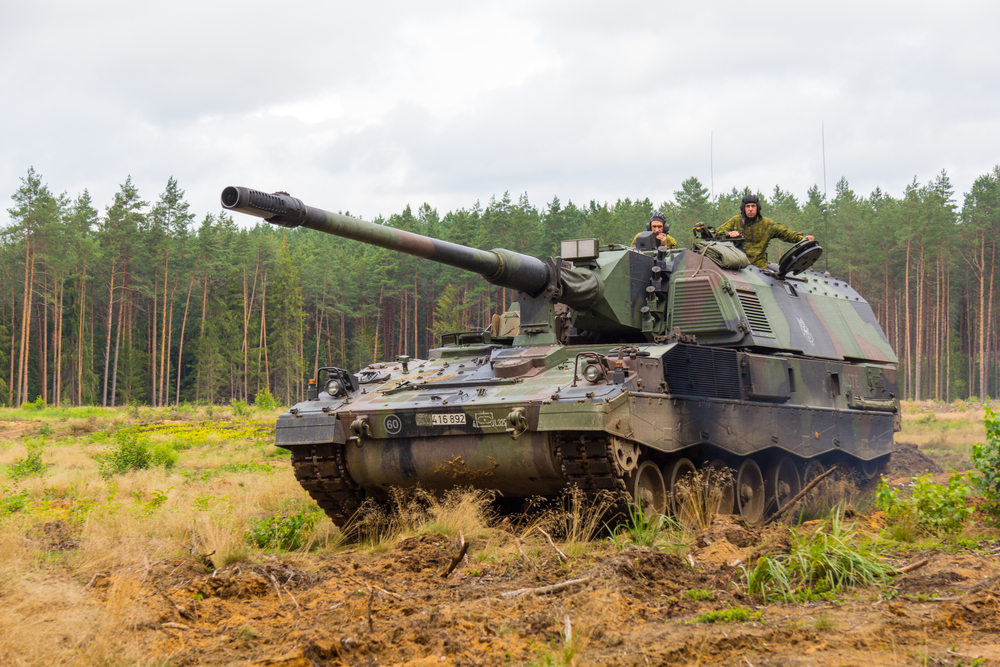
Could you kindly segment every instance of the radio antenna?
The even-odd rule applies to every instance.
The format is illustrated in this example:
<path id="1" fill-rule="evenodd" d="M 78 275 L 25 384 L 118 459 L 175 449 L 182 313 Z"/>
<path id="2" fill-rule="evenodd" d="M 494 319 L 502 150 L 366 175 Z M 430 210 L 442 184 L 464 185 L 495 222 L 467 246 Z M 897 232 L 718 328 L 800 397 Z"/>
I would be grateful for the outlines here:
<path id="1" fill-rule="evenodd" d="M 714 129 L 710 133 L 710 171 L 711 193 L 713 205 L 716 209 L 717 217 L 717 227 L 721 221 L 719 206 L 714 193 Z"/>
<path id="2" fill-rule="evenodd" d="M 825 121 L 821 121 L 821 138 L 823 166 L 824 188 L 823 216 L 824 220 L 824 231 L 825 243 L 829 243 L 828 227 L 827 180 L 825 156 Z M 829 273 L 829 258 L 830 252 L 828 247 L 825 256 L 825 271 Z"/>

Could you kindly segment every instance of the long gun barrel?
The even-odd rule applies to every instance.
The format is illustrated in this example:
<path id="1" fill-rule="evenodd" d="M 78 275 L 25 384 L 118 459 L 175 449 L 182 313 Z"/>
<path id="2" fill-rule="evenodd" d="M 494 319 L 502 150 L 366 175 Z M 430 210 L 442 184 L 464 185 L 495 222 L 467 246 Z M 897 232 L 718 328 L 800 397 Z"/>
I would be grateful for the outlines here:
<path id="1" fill-rule="evenodd" d="M 549 269 L 546 263 L 533 257 L 505 249 L 481 250 L 373 223 L 306 205 L 300 200 L 285 193 L 266 193 L 241 186 L 229 186 L 224 189 L 221 196 L 222 206 L 226 209 L 260 217 L 273 224 L 291 228 L 302 227 L 379 246 L 388 249 L 438 262 L 482 275 L 490 283 L 526 293 L 533 296 L 543 291 L 550 282 Z"/>

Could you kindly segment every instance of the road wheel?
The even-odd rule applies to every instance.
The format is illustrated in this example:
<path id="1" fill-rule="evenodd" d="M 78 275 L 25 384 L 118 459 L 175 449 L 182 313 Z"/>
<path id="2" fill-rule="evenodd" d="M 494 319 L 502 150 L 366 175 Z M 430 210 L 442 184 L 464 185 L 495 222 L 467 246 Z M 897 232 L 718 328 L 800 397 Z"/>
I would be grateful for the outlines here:
<path id="1" fill-rule="evenodd" d="M 664 480 L 659 468 L 653 461 L 648 460 L 640 464 L 634 476 L 632 494 L 634 501 L 646 516 L 665 513 L 667 509 L 668 494 Z"/>
<path id="2" fill-rule="evenodd" d="M 814 479 L 826 471 L 825 467 L 820 461 L 813 459 L 807 462 L 804 469 L 802 477 L 802 482 L 803 488 L 809 484 Z"/>
<path id="3" fill-rule="evenodd" d="M 767 494 L 769 509 L 776 511 L 782 508 L 796 495 L 801 491 L 802 483 L 798 470 L 793 459 L 787 456 L 782 456 L 768 466 L 767 481 Z"/>
<path id="4" fill-rule="evenodd" d="M 687 527 L 693 525 L 694 512 L 687 497 L 693 489 L 696 468 L 692 461 L 686 458 L 680 458 L 675 460 L 670 464 L 665 476 L 669 484 L 670 497 L 669 499 L 672 516 Z"/>
<path id="5" fill-rule="evenodd" d="M 765 504 L 765 489 L 764 480 L 759 467 L 756 462 L 748 458 L 743 461 L 738 472 L 736 484 L 736 496 L 737 506 L 740 514 L 745 521 L 751 524 L 757 523 L 763 516 Z"/>
<path id="6" fill-rule="evenodd" d="M 735 507 L 735 496 L 733 470 L 728 467 L 722 459 L 716 459 L 706 464 L 702 469 L 703 477 L 703 483 L 710 499 L 710 508 L 714 509 L 714 514 L 733 514 Z"/>
<path id="7" fill-rule="evenodd" d="M 864 480 L 870 480 L 884 473 L 887 467 L 889 460 L 889 454 L 881 457 L 867 461 L 861 461 L 858 468 Z"/>

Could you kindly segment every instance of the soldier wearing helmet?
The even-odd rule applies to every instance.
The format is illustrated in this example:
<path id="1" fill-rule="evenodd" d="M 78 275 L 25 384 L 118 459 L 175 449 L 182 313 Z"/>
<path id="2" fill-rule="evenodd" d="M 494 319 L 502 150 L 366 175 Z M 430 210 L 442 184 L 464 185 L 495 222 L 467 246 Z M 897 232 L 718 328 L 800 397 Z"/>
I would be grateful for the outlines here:
<path id="1" fill-rule="evenodd" d="M 791 243 L 796 243 L 804 239 L 814 240 L 813 236 L 804 235 L 761 215 L 760 199 L 755 195 L 749 194 L 743 197 L 739 215 L 732 218 L 716 230 L 716 236 L 740 237 L 741 233 L 745 240 L 744 249 L 751 264 L 762 269 L 767 268 L 767 247 L 770 240 L 776 238 Z"/>
<path id="2" fill-rule="evenodd" d="M 666 219 L 664 214 L 660 211 L 656 209 L 653 213 L 645 231 L 653 232 L 656 236 L 658 246 L 663 246 L 668 249 L 674 249 L 678 247 L 676 241 L 668 234 L 669 228 L 666 224 Z M 638 237 L 642 232 L 638 232 L 633 239 L 630 247 L 636 247 L 636 241 Z"/>

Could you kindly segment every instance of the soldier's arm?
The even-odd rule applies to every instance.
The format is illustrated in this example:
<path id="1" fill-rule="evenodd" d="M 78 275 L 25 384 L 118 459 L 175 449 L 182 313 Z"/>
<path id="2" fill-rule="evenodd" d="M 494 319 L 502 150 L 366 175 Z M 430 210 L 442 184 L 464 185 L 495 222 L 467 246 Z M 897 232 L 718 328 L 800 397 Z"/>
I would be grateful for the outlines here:
<path id="1" fill-rule="evenodd" d="M 794 231 L 779 223 L 772 221 L 769 237 L 776 238 L 789 243 L 796 243 L 804 239 L 804 235 L 799 232 Z"/>
<path id="2" fill-rule="evenodd" d="M 670 249 L 677 249 L 678 245 L 675 239 L 667 233 L 665 242 L 662 244 L 665 248 Z"/>
<path id="3" fill-rule="evenodd" d="M 715 233 L 717 237 L 727 235 L 729 231 L 737 230 L 738 217 L 737 219 L 732 219 L 723 224 L 717 229 Z"/>
<path id="4" fill-rule="evenodd" d="M 641 231 L 634 236 L 632 241 L 630 245 L 630 247 L 635 248 L 636 246 L 636 241 Z"/>

